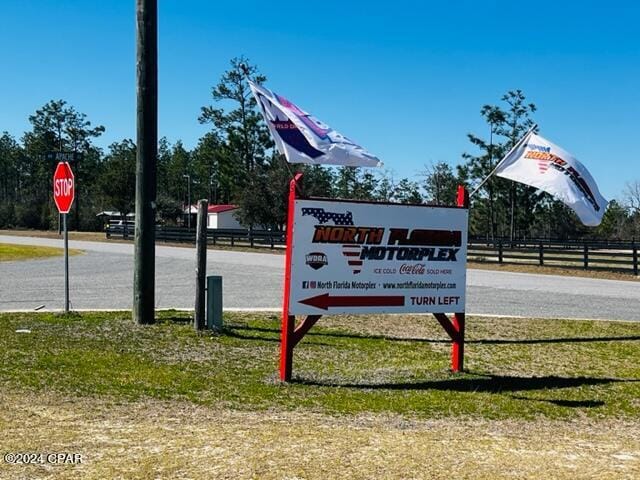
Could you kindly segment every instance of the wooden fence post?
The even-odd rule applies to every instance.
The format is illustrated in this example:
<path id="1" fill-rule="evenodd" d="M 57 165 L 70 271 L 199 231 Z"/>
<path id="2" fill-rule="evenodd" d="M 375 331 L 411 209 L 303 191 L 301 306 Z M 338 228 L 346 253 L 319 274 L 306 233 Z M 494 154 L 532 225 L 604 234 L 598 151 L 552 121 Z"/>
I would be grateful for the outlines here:
<path id="1" fill-rule="evenodd" d="M 589 260 L 588 253 L 588 246 L 586 243 L 584 246 L 584 269 L 588 269 Z"/>
<path id="2" fill-rule="evenodd" d="M 498 260 L 501 265 L 503 262 L 503 245 L 501 239 L 498 244 Z"/>
<path id="3" fill-rule="evenodd" d="M 634 241 L 633 246 L 633 271 L 635 276 L 638 276 L 638 253 L 636 245 Z"/>
<path id="4" fill-rule="evenodd" d="M 539 265 L 542 266 L 544 265 L 544 257 L 543 259 L 544 253 L 543 248 L 543 244 L 541 241 L 539 244 Z"/>
<path id="5" fill-rule="evenodd" d="M 207 244 L 207 220 L 208 200 L 198 200 L 198 206 L 196 240 L 196 294 L 195 303 L 194 326 L 195 330 L 204 330 L 206 321 L 205 312 L 206 303 L 205 294 Z"/>

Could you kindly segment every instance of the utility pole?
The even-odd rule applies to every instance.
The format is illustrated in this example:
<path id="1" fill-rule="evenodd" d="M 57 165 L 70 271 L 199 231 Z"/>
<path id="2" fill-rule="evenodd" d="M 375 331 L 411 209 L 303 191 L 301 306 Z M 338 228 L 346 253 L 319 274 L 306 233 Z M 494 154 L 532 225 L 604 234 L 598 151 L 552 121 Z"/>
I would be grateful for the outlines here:
<path id="1" fill-rule="evenodd" d="M 135 229 L 134 249 L 133 320 L 140 324 L 150 324 L 155 322 L 155 236 L 157 153 L 157 94 L 158 90 L 157 75 L 157 0 L 136 0 L 137 28 L 137 141 L 136 164 Z"/>
<path id="2" fill-rule="evenodd" d="M 188 228 L 190 231 L 191 225 L 191 178 L 189 174 L 183 174 L 183 178 L 187 178 L 187 208 L 188 214 L 187 216 Z"/>
<path id="3" fill-rule="evenodd" d="M 488 235 L 489 234 L 493 243 L 495 239 L 495 234 L 496 226 L 494 209 L 493 194 L 493 189 L 490 182 L 487 186 L 489 197 L 489 224 L 490 222 Z M 493 121 L 494 120 L 490 119 L 490 132 L 489 155 L 489 169 L 490 173 L 494 169 L 493 162 L 493 138 L 494 126 Z"/>
<path id="4" fill-rule="evenodd" d="M 80 194 L 80 186 L 82 183 L 78 180 L 78 189 L 75 196 L 75 210 L 74 212 L 75 230 L 79 232 L 80 230 L 80 200 L 79 202 Z M 76 149 L 74 146 L 73 154 L 74 159 L 75 173 L 77 179 L 80 179 L 80 162 L 77 155 Z"/>
<path id="5" fill-rule="evenodd" d="M 209 201 L 213 200 L 213 204 L 217 205 L 217 191 L 218 185 L 217 174 L 218 173 L 214 172 L 210 175 L 210 196 Z M 214 177 L 216 177 L 215 184 L 214 181 Z"/>

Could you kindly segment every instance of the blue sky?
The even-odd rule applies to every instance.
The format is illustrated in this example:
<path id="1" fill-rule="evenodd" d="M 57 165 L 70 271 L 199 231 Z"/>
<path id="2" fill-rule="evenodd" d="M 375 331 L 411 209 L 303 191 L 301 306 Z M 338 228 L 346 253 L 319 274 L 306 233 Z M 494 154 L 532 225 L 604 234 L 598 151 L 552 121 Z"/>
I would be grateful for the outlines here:
<path id="1" fill-rule="evenodd" d="M 589 168 L 606 198 L 618 198 L 626 180 L 640 180 L 640 156 L 637 148 L 640 117 L 640 1 L 502 1 L 288 2 L 232 2 L 159 0 L 159 133 L 173 141 L 180 139 L 190 148 L 207 129 L 196 121 L 200 107 L 211 102 L 210 91 L 234 56 L 245 55 L 268 77 L 267 86 L 298 104 L 380 157 L 398 176 L 413 176 L 431 162 L 459 163 L 463 151 L 474 152 L 466 137 L 466 133 L 487 134 L 478 112 L 483 104 L 496 103 L 507 90 L 520 88 L 539 107 L 535 117 L 542 135 L 575 155 Z M 108 131 L 98 143 L 104 147 L 116 140 L 135 137 L 135 0 L 86 1 L 75 0 L 2 0 L 0 22 L 0 43 L 4 59 L 0 82 L 0 128 L 18 136 L 28 129 L 28 115 L 51 99 L 63 98 Z"/>

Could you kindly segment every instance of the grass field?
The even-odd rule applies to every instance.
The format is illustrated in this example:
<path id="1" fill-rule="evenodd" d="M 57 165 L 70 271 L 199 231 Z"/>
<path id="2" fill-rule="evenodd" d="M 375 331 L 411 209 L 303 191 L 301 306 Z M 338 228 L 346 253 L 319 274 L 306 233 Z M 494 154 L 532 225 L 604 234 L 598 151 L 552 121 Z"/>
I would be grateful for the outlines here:
<path id="1" fill-rule="evenodd" d="M 278 318 L 268 314 L 225 314 L 226 329 L 222 335 L 195 334 L 185 313 L 163 312 L 156 326 L 133 326 L 128 313 L 44 314 L 0 314 L 0 427 L 4 451 L 59 451 L 83 453 L 87 461 L 83 465 L 58 467 L 0 465 L 0 477 L 15 478 L 16 472 L 29 477 L 86 478 L 448 478 L 454 474 L 462 478 L 638 478 L 640 467 L 640 323 L 468 318 L 467 373 L 449 373 L 449 343 L 435 320 L 419 316 L 328 317 L 320 321 L 295 350 L 293 383 L 277 382 Z"/>
<path id="2" fill-rule="evenodd" d="M 0 262 L 5 261 L 13 261 L 37 259 L 63 255 L 64 250 L 60 248 L 50 247 L 31 246 L 19 245 L 0 243 Z M 75 249 L 69 249 L 69 255 L 76 255 L 82 253 L 82 251 Z"/>

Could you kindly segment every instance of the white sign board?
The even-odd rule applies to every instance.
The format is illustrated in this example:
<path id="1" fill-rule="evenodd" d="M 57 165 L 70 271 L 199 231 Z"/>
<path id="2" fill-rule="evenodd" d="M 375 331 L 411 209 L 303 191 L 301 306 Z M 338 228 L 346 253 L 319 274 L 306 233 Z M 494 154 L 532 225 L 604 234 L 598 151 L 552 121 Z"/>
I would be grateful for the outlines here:
<path id="1" fill-rule="evenodd" d="M 466 208 L 416 206 L 324 200 L 308 200 L 298 199 L 295 203 L 289 296 L 289 315 L 300 315 L 354 313 L 448 313 L 465 311 L 466 260 L 468 213 Z"/>

